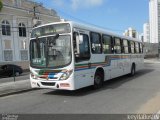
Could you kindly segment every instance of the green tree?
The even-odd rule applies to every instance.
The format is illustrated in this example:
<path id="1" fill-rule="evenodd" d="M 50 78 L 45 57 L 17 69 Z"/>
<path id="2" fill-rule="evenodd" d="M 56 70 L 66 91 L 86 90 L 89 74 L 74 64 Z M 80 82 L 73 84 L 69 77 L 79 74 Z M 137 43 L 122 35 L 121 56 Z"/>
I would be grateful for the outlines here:
<path id="1" fill-rule="evenodd" d="M 2 10 L 3 6 L 3 4 L 1 0 L 0 1 L 0 12 Z"/>

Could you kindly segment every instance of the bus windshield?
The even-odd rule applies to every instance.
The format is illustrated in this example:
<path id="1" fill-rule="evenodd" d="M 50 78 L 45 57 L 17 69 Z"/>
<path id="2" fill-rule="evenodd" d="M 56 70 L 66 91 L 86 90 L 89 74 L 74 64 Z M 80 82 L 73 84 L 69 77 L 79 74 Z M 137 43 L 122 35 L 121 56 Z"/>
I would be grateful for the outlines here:
<path id="1" fill-rule="evenodd" d="M 64 66 L 68 65 L 71 61 L 71 39 L 70 35 L 63 35 L 59 36 L 58 34 L 58 37 L 52 36 L 45 37 L 41 38 L 32 39 L 30 42 L 30 54 L 31 66 L 35 67 L 46 68 L 55 68 Z"/>

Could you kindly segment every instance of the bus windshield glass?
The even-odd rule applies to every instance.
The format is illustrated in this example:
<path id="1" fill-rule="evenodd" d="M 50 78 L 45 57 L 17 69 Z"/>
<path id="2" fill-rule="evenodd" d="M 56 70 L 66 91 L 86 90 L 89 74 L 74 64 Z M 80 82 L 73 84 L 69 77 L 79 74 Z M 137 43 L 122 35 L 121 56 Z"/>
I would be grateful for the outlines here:
<path id="1" fill-rule="evenodd" d="M 64 23 L 62 24 L 58 24 L 50 25 L 39 27 L 35 29 L 33 29 L 31 34 L 31 38 L 36 38 L 37 36 L 40 37 L 38 36 L 43 36 L 57 34 L 70 33 L 71 32 L 70 25 L 68 23 Z"/>
<path id="2" fill-rule="evenodd" d="M 55 68 L 64 66 L 68 65 L 71 61 L 71 39 L 70 35 L 58 35 L 58 37 L 54 36 L 50 36 L 41 38 L 32 39 L 30 42 L 30 54 L 31 66 L 41 68 Z"/>

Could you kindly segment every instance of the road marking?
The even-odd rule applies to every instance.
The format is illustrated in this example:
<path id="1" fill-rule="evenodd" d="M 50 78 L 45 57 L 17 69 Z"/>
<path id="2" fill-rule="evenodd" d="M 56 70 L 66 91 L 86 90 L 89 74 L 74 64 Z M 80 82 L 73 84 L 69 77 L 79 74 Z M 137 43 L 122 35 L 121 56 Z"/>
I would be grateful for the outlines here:
<path id="1" fill-rule="evenodd" d="M 160 93 L 158 93 L 155 97 L 151 99 L 141 106 L 139 110 L 136 112 L 139 113 L 152 114 L 157 113 L 158 110 L 160 115 L 160 110 L 159 112 L 160 108 Z"/>

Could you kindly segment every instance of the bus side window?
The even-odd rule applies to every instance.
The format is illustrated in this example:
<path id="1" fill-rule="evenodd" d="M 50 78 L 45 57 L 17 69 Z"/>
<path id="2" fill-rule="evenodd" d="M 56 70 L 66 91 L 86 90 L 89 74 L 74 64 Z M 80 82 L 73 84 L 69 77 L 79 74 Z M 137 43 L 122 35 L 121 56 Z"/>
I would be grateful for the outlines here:
<path id="1" fill-rule="evenodd" d="M 75 31 L 73 34 L 73 44 L 74 52 L 76 52 L 76 35 L 78 35 L 77 31 L 76 33 Z"/>
<path id="2" fill-rule="evenodd" d="M 120 54 L 122 52 L 121 43 L 121 39 L 119 38 L 115 38 L 114 51 L 116 54 Z"/>
<path id="3" fill-rule="evenodd" d="M 90 57 L 90 52 L 89 43 L 89 39 L 88 35 L 84 34 L 83 35 L 83 42 L 84 43 L 80 44 L 80 55 L 82 58 L 83 59 L 84 57 L 84 60 L 88 60 Z"/>
<path id="4" fill-rule="evenodd" d="M 101 35 L 98 33 L 91 32 L 90 35 L 91 41 L 91 45 L 92 53 L 95 54 L 101 54 L 102 52 L 102 48 L 101 39 Z"/>
<path id="5" fill-rule="evenodd" d="M 131 51 L 132 54 L 136 53 L 135 52 L 135 46 L 133 41 L 130 41 Z"/>
<path id="6" fill-rule="evenodd" d="M 129 40 L 128 43 L 128 47 L 129 53 L 133 53 L 131 51 L 131 44 Z"/>
<path id="7" fill-rule="evenodd" d="M 139 49 L 140 53 L 143 53 L 143 50 L 142 43 L 139 43 Z"/>
<path id="8" fill-rule="evenodd" d="M 135 47 L 136 53 L 140 53 L 139 48 L 139 43 L 137 42 L 135 42 Z"/>
<path id="9" fill-rule="evenodd" d="M 91 59 L 90 58 L 90 50 L 89 43 L 89 39 L 88 35 L 84 34 L 80 34 L 83 36 L 83 42 L 80 44 L 79 45 L 80 52 L 79 57 L 74 56 L 76 57 L 75 58 L 76 62 L 80 62 L 83 61 Z"/>
<path id="10" fill-rule="evenodd" d="M 123 39 L 120 39 L 121 51 L 121 53 L 124 53 L 124 50 Z"/>
<path id="11" fill-rule="evenodd" d="M 125 40 L 124 38 L 123 43 L 124 53 L 127 54 L 129 53 L 129 49 L 128 40 Z"/>
<path id="12" fill-rule="evenodd" d="M 112 47 L 111 43 L 112 41 L 112 37 L 108 35 L 103 35 L 102 42 L 103 40 L 103 50 L 104 54 L 111 54 L 112 52 Z"/>

